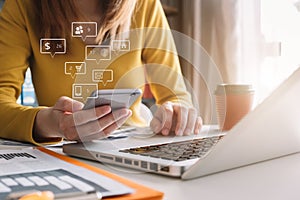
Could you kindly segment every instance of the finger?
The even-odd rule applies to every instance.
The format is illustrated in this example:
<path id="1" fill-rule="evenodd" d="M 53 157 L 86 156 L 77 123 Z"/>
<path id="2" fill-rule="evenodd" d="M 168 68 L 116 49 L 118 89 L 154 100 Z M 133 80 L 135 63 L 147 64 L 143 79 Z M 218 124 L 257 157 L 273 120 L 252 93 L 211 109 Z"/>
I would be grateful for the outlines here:
<path id="1" fill-rule="evenodd" d="M 106 105 L 107 106 L 102 106 L 87 110 L 83 110 L 79 112 L 74 113 L 73 116 L 74 121 L 76 126 L 80 125 L 93 121 L 97 120 L 98 119 L 103 117 L 111 112 L 111 107 Z"/>
<path id="2" fill-rule="evenodd" d="M 29 194 L 26 195 L 20 198 L 20 200 L 42 200 L 40 199 L 45 200 L 53 200 L 54 198 L 54 194 L 52 192 L 48 191 L 43 191 L 45 192 L 36 192 Z"/>
<path id="3" fill-rule="evenodd" d="M 116 121 L 127 116 L 131 111 L 127 109 L 116 110 L 115 112 L 108 115 L 99 119 L 88 123 L 77 127 L 77 130 L 80 135 L 83 135 L 83 137 L 97 133 L 103 130 L 112 124 Z M 84 135 L 82 134 L 79 133 L 84 133 Z"/>
<path id="4" fill-rule="evenodd" d="M 178 135 L 183 135 L 183 133 L 186 127 L 188 118 L 188 109 L 184 106 L 176 105 L 175 107 L 174 105 L 174 110 L 177 116 L 177 122 L 175 130 L 175 134 Z"/>
<path id="5" fill-rule="evenodd" d="M 126 118 L 131 115 L 132 112 L 128 109 L 120 109 L 106 116 L 91 122 L 78 126 L 76 126 L 76 131 L 72 134 L 75 136 L 75 140 L 81 140 L 81 138 L 84 138 L 94 134 L 98 133 L 102 131 L 108 127 L 116 121 L 117 121 L 123 118 Z"/>
<path id="6" fill-rule="evenodd" d="M 115 130 L 122 126 L 126 121 L 132 114 L 132 112 L 127 112 L 129 113 L 125 116 L 119 119 L 109 126 L 104 129 L 103 131 L 105 135 L 109 135 L 111 133 Z"/>
<path id="7" fill-rule="evenodd" d="M 183 134 L 186 135 L 188 135 L 192 133 L 195 133 L 195 128 L 197 120 L 197 112 L 194 108 L 190 108 L 188 114 L 188 118 L 186 127 Z"/>
<path id="8" fill-rule="evenodd" d="M 164 130 L 168 132 L 170 129 L 169 127 L 171 126 L 172 122 L 167 122 L 169 121 L 165 119 L 167 119 L 171 117 L 169 117 L 166 115 L 171 115 L 172 118 L 173 109 L 171 104 L 169 103 L 171 102 L 166 102 L 166 103 L 160 106 L 156 112 L 152 120 L 151 121 L 150 126 L 152 130 L 156 133 L 162 132 L 163 130 L 164 128 L 168 130 Z M 166 135 L 169 133 L 165 133 Z M 169 113 L 171 114 L 168 114 Z"/>
<path id="9" fill-rule="evenodd" d="M 156 133 L 157 133 L 161 132 L 163 125 L 162 123 L 163 119 L 163 115 L 164 115 L 162 106 L 159 106 L 157 110 L 154 115 L 153 119 L 151 120 L 150 125 L 151 129 Z"/>
<path id="10" fill-rule="evenodd" d="M 65 112 L 76 112 L 82 110 L 84 104 L 78 101 L 72 99 L 68 97 L 63 96 L 59 98 L 54 107 L 54 109 L 59 110 Z"/>
<path id="11" fill-rule="evenodd" d="M 201 117 L 199 117 L 201 116 L 197 117 L 196 124 L 195 125 L 194 134 L 199 134 L 203 124 L 203 121 Z"/>
<path id="12" fill-rule="evenodd" d="M 98 120 L 99 122 L 100 127 L 104 127 L 101 129 L 103 130 L 115 122 L 121 119 L 122 118 L 124 118 L 130 116 L 132 113 L 132 111 L 128 109 L 123 108 L 125 109 L 120 109 L 113 112 L 109 115 L 104 117 L 103 120 Z"/>
<path id="13" fill-rule="evenodd" d="M 161 131 L 163 135 L 168 135 L 172 127 L 173 115 L 174 112 L 172 103 L 168 102 L 162 105 L 162 107 L 163 110 L 161 111 L 163 112 L 162 127 Z"/>
<path id="14" fill-rule="evenodd" d="M 109 126 L 103 130 L 95 134 L 82 138 L 81 138 L 82 140 L 80 141 L 88 141 L 100 139 L 104 137 L 106 137 L 110 134 L 115 130 L 121 127 L 131 115 L 131 111 L 127 116 L 116 121 Z"/>
<path id="15" fill-rule="evenodd" d="M 160 118 L 155 117 L 151 120 L 150 125 L 151 128 L 154 133 L 159 133 L 161 131 L 162 127 L 162 122 L 158 119 Z"/>

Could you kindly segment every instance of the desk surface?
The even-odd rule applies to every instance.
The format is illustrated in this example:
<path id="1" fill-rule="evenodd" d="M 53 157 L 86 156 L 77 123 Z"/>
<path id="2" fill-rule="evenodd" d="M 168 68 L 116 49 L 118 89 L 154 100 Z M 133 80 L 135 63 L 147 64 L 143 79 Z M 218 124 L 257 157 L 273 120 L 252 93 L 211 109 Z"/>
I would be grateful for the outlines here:
<path id="1" fill-rule="evenodd" d="M 236 169 L 192 180 L 184 181 L 177 179 L 133 170 L 126 168 L 122 168 L 111 165 L 97 163 L 97 162 L 80 159 L 79 160 L 91 165 L 98 167 L 154 189 L 164 192 L 166 200 L 172 200 L 195 199 L 195 197 L 199 197 L 199 199 L 212 200 L 222 200 L 226 199 L 235 200 L 254 200 L 264 200 L 268 199 L 277 200 L 299 200 L 300 198 L 299 188 L 300 182 L 300 153 L 292 155 Z M 61 149 L 53 148 L 54 151 L 61 153 Z"/>

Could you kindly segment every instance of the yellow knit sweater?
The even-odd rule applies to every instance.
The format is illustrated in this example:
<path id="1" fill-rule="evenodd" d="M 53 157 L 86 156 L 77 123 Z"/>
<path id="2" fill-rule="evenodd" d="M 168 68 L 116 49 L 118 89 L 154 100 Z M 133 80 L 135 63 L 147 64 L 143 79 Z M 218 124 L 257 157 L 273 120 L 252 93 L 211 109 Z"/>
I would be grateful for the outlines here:
<path id="1" fill-rule="evenodd" d="M 110 60 L 96 62 L 92 60 L 86 61 L 86 70 L 84 75 L 79 74 L 74 77 L 65 71 L 65 62 L 83 62 L 86 57 L 85 53 L 86 45 L 81 38 L 72 37 L 66 41 L 67 45 L 66 54 L 56 54 L 53 58 L 48 54 L 41 54 L 40 47 L 39 29 L 36 9 L 34 0 L 7 0 L 0 15 L 0 137 L 5 138 L 36 143 L 32 137 L 34 123 L 37 112 L 45 106 L 53 106 L 60 96 L 73 96 L 72 91 L 75 84 L 97 84 L 99 89 L 128 88 L 144 88 L 145 82 L 149 82 L 153 94 L 158 104 L 168 101 L 184 101 L 190 104 L 190 96 L 187 92 L 181 74 L 178 58 L 165 16 L 159 0 L 140 0 L 132 19 L 131 30 L 129 36 L 131 52 L 124 52 L 112 51 Z M 24 75 L 28 67 L 30 68 L 38 102 L 41 107 L 34 108 L 18 105 L 16 101 L 20 94 L 24 79 Z M 93 73 L 95 69 L 113 70 L 113 81 L 105 83 L 93 81 Z M 133 114 L 128 123 L 142 126 L 143 122 L 139 117 L 140 100 L 132 106 Z M 54 142 L 58 140 L 49 138 L 49 142 Z"/>

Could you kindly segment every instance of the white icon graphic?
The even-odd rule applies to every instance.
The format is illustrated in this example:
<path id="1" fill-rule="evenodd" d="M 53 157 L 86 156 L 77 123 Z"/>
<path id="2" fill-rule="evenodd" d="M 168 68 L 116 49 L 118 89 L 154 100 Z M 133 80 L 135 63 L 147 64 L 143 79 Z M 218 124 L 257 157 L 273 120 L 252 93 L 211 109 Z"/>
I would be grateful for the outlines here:
<path id="1" fill-rule="evenodd" d="M 53 57 L 57 54 L 65 54 L 66 52 L 66 39 L 62 38 L 43 38 L 41 39 L 40 40 L 40 53 L 43 54 L 49 54 Z"/>
<path id="2" fill-rule="evenodd" d="M 97 98 L 98 96 L 96 95 L 91 97 L 92 92 L 98 89 L 98 85 L 96 84 L 73 84 L 72 93 L 72 98 L 77 99 L 83 99 L 85 101 L 89 98 Z"/>
<path id="3" fill-rule="evenodd" d="M 100 61 L 111 60 L 111 46 L 107 45 L 87 45 L 85 50 L 85 54 L 86 60 L 94 60 L 98 63 L 100 63 Z"/>
<path id="4" fill-rule="evenodd" d="M 72 31 L 72 37 L 81 37 L 83 41 L 85 41 L 87 37 L 96 37 L 98 33 L 97 30 L 97 23 L 95 22 L 72 22 L 72 28 L 71 33 Z"/>
<path id="5" fill-rule="evenodd" d="M 123 52 L 127 52 L 130 51 L 130 40 L 113 40 L 112 43 L 112 51 L 119 52 L 119 51 Z"/>
<path id="6" fill-rule="evenodd" d="M 81 98 L 82 96 L 82 86 L 77 86 L 79 85 L 75 86 L 74 90 L 75 90 L 74 96 L 77 97 Z"/>
<path id="7" fill-rule="evenodd" d="M 51 49 L 50 44 L 51 43 L 47 42 L 45 44 L 45 50 L 47 51 Z"/>
<path id="8" fill-rule="evenodd" d="M 78 73 L 81 71 L 82 67 L 81 65 L 79 66 L 75 66 L 77 74 Z"/>
<path id="9" fill-rule="evenodd" d="M 83 28 L 81 25 L 75 28 L 75 35 L 82 35 L 84 33 Z"/>
<path id="10" fill-rule="evenodd" d="M 106 58 L 108 58 L 110 53 L 109 51 L 110 50 L 106 48 L 102 48 L 100 51 L 100 53 L 101 57 Z"/>
<path id="11" fill-rule="evenodd" d="M 101 82 L 104 86 L 106 86 L 108 82 L 113 82 L 113 70 L 105 70 L 95 69 L 97 70 L 93 70 L 92 73 L 93 82 L 97 82 L 97 83 Z"/>
<path id="12" fill-rule="evenodd" d="M 74 79 L 76 75 L 85 75 L 86 73 L 86 63 L 84 62 L 65 62 L 65 74 L 68 75 L 72 75 L 70 76 Z"/>

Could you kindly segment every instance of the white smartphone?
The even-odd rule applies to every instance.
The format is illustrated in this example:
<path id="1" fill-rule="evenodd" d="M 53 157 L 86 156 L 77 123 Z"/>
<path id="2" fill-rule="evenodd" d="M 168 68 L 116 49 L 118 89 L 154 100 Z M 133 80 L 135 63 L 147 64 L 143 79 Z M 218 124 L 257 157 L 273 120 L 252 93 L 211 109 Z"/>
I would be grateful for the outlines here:
<path id="1" fill-rule="evenodd" d="M 128 108 L 141 96 L 142 92 L 140 89 L 114 89 L 110 90 L 97 90 L 93 92 L 92 93 L 85 104 L 83 110 L 91 109 L 100 106 L 106 105 L 110 105 L 112 109 L 112 111 L 117 110 L 123 108 Z"/>

